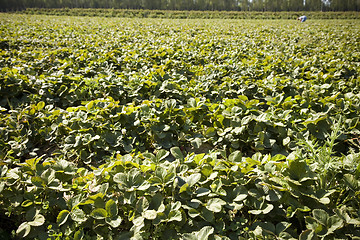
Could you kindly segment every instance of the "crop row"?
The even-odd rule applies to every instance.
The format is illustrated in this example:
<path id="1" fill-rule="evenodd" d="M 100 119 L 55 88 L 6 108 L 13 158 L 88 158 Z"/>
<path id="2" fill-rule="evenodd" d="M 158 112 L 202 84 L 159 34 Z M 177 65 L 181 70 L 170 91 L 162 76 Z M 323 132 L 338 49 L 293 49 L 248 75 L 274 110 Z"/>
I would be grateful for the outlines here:
<path id="1" fill-rule="evenodd" d="M 33 239 L 96 239 L 96 236 L 107 239 L 253 239 L 265 237 L 271 239 L 312 239 L 315 235 L 327 239 L 332 237 L 347 239 L 359 236 L 358 226 L 360 223 L 358 215 L 359 170 L 354 174 L 352 164 L 356 163 L 356 155 L 348 156 L 348 162 L 336 165 L 336 173 L 326 187 L 320 186 L 317 181 L 328 174 L 319 168 L 311 170 L 305 161 L 297 155 L 286 157 L 282 155 L 271 156 L 258 153 L 251 157 L 244 157 L 238 150 L 228 156 L 223 152 L 215 152 L 208 154 L 191 154 L 184 156 L 178 147 L 173 147 L 169 151 L 162 149 L 155 155 L 150 153 L 121 155 L 116 155 L 98 168 L 89 169 L 77 167 L 73 163 L 63 159 L 49 158 L 31 158 L 11 169 L 6 166 L 1 166 L 1 186 L 2 206 L 7 206 L 5 214 L 11 216 L 10 224 L 17 224 L 16 235 Z"/>
<path id="2" fill-rule="evenodd" d="M 84 9 L 74 8 L 50 9 L 28 8 L 25 10 L 19 12 L 27 14 L 55 15 L 59 16 L 63 15 L 68 16 L 89 16 L 112 17 L 137 18 L 157 18 L 180 19 L 297 19 L 300 13 L 298 12 L 292 12 L 280 11 L 276 12 L 236 11 L 182 11 L 160 10 L 127 9 Z M 312 12 L 306 11 L 306 14 L 312 19 L 359 19 L 357 12 Z"/>

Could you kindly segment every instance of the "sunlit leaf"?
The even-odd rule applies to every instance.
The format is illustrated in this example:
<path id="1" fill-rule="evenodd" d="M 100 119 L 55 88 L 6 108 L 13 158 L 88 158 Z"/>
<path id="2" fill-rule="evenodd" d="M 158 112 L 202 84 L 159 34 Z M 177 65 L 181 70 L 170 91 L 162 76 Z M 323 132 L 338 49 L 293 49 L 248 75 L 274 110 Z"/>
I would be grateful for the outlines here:
<path id="1" fill-rule="evenodd" d="M 23 222 L 18 228 L 16 231 L 16 234 L 20 237 L 22 238 L 27 236 L 30 233 L 31 227 L 28 223 L 29 222 Z"/>
<path id="2" fill-rule="evenodd" d="M 57 219 L 57 223 L 59 226 L 64 224 L 67 220 L 70 214 L 71 213 L 67 210 L 63 210 L 58 214 Z"/>
<path id="3" fill-rule="evenodd" d="M 90 216 L 96 219 L 103 219 L 107 217 L 107 215 L 108 215 L 106 210 L 102 208 L 97 208 L 93 210 L 90 214 Z"/>

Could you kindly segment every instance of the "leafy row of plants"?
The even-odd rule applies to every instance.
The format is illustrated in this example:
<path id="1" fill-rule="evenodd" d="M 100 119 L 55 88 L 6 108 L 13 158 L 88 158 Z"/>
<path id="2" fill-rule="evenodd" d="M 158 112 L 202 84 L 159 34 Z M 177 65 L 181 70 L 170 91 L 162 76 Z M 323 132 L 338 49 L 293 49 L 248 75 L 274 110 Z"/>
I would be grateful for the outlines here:
<path id="1" fill-rule="evenodd" d="M 40 102 L 36 105 L 30 105 L 22 110 L 13 110 L 2 119 L 2 129 L 1 134 L 4 147 L 1 151 L 1 156 L 24 159 L 30 156 L 40 156 L 45 153 L 49 154 L 51 150 L 67 156 L 80 164 L 89 164 L 98 165 L 106 158 L 117 153 L 125 154 L 133 151 L 140 152 L 181 147 L 187 152 L 193 152 L 206 151 L 212 149 L 225 149 L 229 152 L 238 150 L 247 155 L 251 155 L 256 152 L 278 154 L 276 153 L 288 154 L 297 147 L 298 138 L 305 138 L 302 134 L 308 134 L 322 143 L 326 140 L 329 131 L 336 118 L 330 118 L 326 114 L 338 114 L 338 111 L 332 111 L 328 108 L 326 112 L 314 113 L 309 110 L 309 114 L 302 114 L 297 104 L 292 105 L 295 101 L 290 97 L 283 103 L 290 106 L 288 110 L 276 111 L 277 115 L 270 113 L 262 112 L 263 106 L 258 100 L 250 100 L 245 96 L 240 96 L 236 99 L 226 99 L 218 103 L 208 103 L 198 98 L 190 98 L 187 104 L 179 106 L 175 99 L 165 100 L 142 101 L 139 105 L 132 104 L 122 105 L 113 99 L 93 100 L 84 105 L 76 107 L 69 107 L 64 110 Z M 352 119 L 343 122 L 342 133 L 336 140 L 340 146 L 337 151 L 343 154 L 347 153 L 350 146 L 359 147 L 356 143 L 352 144 L 348 142 L 350 136 L 357 136 L 358 115 Z M 329 101 L 326 105 L 336 105 Z M 305 132 L 300 134 L 299 130 Z"/>
<path id="2" fill-rule="evenodd" d="M 298 24 L 292 21 L 186 20 L 127 19 L 33 16 L 2 14 L 0 18 L 0 160 L 1 173 L 0 194 L 0 232 L 5 238 L 52 239 L 262 239 L 359 239 L 359 195 L 360 103 L 359 24 L 357 20 L 315 21 Z"/>
<path id="3" fill-rule="evenodd" d="M 89 16 L 112 17 L 148 18 L 159 18 L 182 19 L 295 19 L 299 16 L 299 12 L 288 12 L 284 11 L 278 12 L 232 11 L 179 11 L 165 10 L 121 9 L 79 9 L 75 8 L 53 9 L 47 9 L 30 8 L 19 12 L 27 14 L 33 14 L 54 15 L 59 16 L 63 15 L 70 16 Z M 359 19 L 357 12 L 308 12 L 307 10 L 306 14 L 313 19 Z"/>
<path id="4" fill-rule="evenodd" d="M 33 239 L 61 239 L 66 236 L 70 239 L 96 239 L 96 236 L 106 239 L 246 239 L 252 238 L 281 239 L 354 239 L 360 237 L 359 224 L 359 168 L 354 168 L 355 160 L 360 154 L 347 156 L 347 162 L 336 161 L 336 174 L 326 186 L 322 186 L 321 179 L 331 171 L 323 172 L 322 168 L 307 164 L 307 159 L 296 153 L 287 157 L 281 155 L 272 156 L 258 153 L 251 157 L 243 157 L 240 151 L 236 151 L 227 156 L 224 151 L 216 151 L 205 154 L 189 154 L 184 156 L 179 147 L 173 147 L 169 151 L 162 149 L 155 154 L 147 152 L 141 154 L 117 155 L 98 168 L 89 169 L 77 167 L 72 162 L 51 158 L 32 158 L 10 169 L 5 165 L 1 166 L 1 184 L 2 208 L 7 209 L 5 213 L 14 223 L 21 223 L 16 230 L 16 236 Z M 333 188 L 340 184 L 343 188 Z"/>

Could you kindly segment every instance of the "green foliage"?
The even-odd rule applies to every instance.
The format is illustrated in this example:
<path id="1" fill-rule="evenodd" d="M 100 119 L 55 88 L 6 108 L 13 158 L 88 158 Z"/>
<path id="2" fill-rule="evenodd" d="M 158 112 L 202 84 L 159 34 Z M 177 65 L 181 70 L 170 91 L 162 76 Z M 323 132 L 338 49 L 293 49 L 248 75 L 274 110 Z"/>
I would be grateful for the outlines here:
<path id="1" fill-rule="evenodd" d="M 33 239 L 306 239 L 355 239 L 360 237 L 359 198 L 360 187 L 359 60 L 358 52 L 359 22 L 355 21 L 318 21 L 302 24 L 284 20 L 278 21 L 200 20 L 174 20 L 35 17 L 5 14 L 0 16 L 1 29 L 0 112 L 0 231 L 6 237 Z"/>
<path id="2" fill-rule="evenodd" d="M 22 222 L 16 231 L 17 236 L 32 238 L 54 237 L 66 233 L 74 238 L 84 236 L 114 237 L 120 234 L 146 239 L 151 232 L 153 238 L 160 239 L 170 229 L 177 230 L 171 233 L 174 239 L 180 238 L 189 239 L 228 238 L 232 239 L 237 237 L 296 238 L 322 237 L 331 236 L 336 238 L 359 237 L 358 227 L 360 223 L 357 208 L 360 202 L 351 194 L 357 194 L 358 189 L 346 188 L 318 189 L 315 174 L 304 161 L 287 159 L 291 164 L 278 160 L 278 156 L 256 154 L 250 158 L 245 156 L 235 162 L 220 156 L 217 152 L 206 154 L 188 154 L 182 160 L 178 159 L 161 161 L 155 164 L 141 154 L 118 155 L 107 163 L 91 170 L 83 168 L 74 168 L 72 178 L 62 179 L 56 160 L 48 159 L 41 162 L 34 159 L 11 169 L 2 166 L 2 181 L 5 183 L 1 192 L 3 206 L 9 206 L 6 215 Z M 55 173 L 53 181 L 58 182 L 58 187 L 39 184 L 40 178 L 50 171 Z M 352 181 L 359 185 L 359 178 L 352 177 Z M 63 165 L 73 165 L 63 160 Z M 344 190 L 348 196 L 343 199 Z M 205 167 L 210 174 L 204 171 Z"/>
<path id="3" fill-rule="evenodd" d="M 70 16 L 87 16 L 114 17 L 137 18 L 155 18 L 178 19 L 291 19 L 296 20 L 302 13 L 297 9 L 294 11 L 278 11 L 275 9 L 269 9 L 265 12 L 261 9 L 257 9 L 255 8 L 250 11 L 228 11 L 233 9 L 229 9 L 226 11 L 218 11 L 219 9 L 204 9 L 200 11 L 197 9 L 194 11 L 187 11 L 188 9 L 183 9 L 186 11 L 167 9 L 169 10 L 128 9 L 117 9 L 75 8 L 54 8 L 50 9 L 40 8 L 25 8 L 27 9 L 22 11 L 20 13 L 41 15 Z M 348 10 L 353 12 L 333 12 L 313 11 L 309 13 L 309 9 L 303 9 L 306 13 L 309 19 L 359 19 L 359 15 L 354 8 L 353 11 L 349 6 Z M 291 5 L 289 9 L 296 6 L 295 5 Z M 347 9 L 342 9 L 339 11 L 343 11 Z"/>

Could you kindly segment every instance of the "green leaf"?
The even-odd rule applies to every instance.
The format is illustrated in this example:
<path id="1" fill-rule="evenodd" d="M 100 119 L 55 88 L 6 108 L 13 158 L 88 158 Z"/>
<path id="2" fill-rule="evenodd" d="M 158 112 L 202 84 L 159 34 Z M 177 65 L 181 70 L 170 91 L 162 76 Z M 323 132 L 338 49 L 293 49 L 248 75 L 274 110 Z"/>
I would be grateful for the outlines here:
<path id="1" fill-rule="evenodd" d="M 323 113 L 318 113 L 313 115 L 308 119 L 303 122 L 304 125 L 314 124 L 315 126 L 319 121 L 327 119 L 327 114 Z"/>
<path id="2" fill-rule="evenodd" d="M 240 151 L 236 151 L 232 153 L 231 153 L 228 158 L 230 162 L 241 162 L 242 158 L 242 155 Z"/>
<path id="3" fill-rule="evenodd" d="M 305 162 L 297 159 L 293 160 L 289 160 L 289 166 L 288 171 L 290 175 L 291 178 L 295 180 L 300 180 L 306 176 L 307 170 L 307 166 Z"/>
<path id="4" fill-rule="evenodd" d="M 344 177 L 344 179 L 346 183 L 352 190 L 357 191 L 358 191 L 359 186 L 359 182 L 355 177 L 354 175 L 350 174 L 345 174 Z"/>
<path id="5" fill-rule="evenodd" d="M 150 188 L 151 186 L 151 185 L 148 181 L 144 180 L 142 184 L 137 187 L 137 190 L 144 191 Z"/>
<path id="6" fill-rule="evenodd" d="M 325 211 L 321 209 L 315 209 L 311 212 L 313 213 L 313 217 L 320 223 L 325 226 L 327 225 L 327 222 L 329 217 L 326 211 Z"/>
<path id="7" fill-rule="evenodd" d="M 199 149 L 200 148 L 202 144 L 202 140 L 200 138 L 196 138 L 192 140 L 191 143 L 194 148 Z"/>
<path id="8" fill-rule="evenodd" d="M 236 196 L 234 200 L 232 201 L 239 202 L 240 202 L 247 198 L 248 194 L 248 190 L 243 186 L 239 186 L 234 189 L 234 193 Z"/>
<path id="9" fill-rule="evenodd" d="M 41 175 L 42 180 L 43 179 L 49 184 L 55 180 L 55 170 L 50 168 L 48 168 L 48 169 L 44 171 Z"/>
<path id="10" fill-rule="evenodd" d="M 196 199 L 191 199 L 191 200 L 187 202 L 187 205 L 183 205 L 184 208 L 188 209 L 192 208 L 197 209 L 201 204 L 202 206 L 202 202 L 200 200 Z"/>
<path id="11" fill-rule="evenodd" d="M 252 210 L 247 211 L 252 214 L 257 215 L 261 214 L 264 212 L 260 209 L 256 209 Z"/>
<path id="12" fill-rule="evenodd" d="M 142 215 L 145 219 L 152 220 L 156 218 L 157 216 L 157 212 L 154 210 L 145 210 Z"/>
<path id="13" fill-rule="evenodd" d="M 200 214 L 196 209 L 190 208 L 188 211 L 188 215 L 192 218 L 194 218 L 200 215 Z"/>
<path id="14" fill-rule="evenodd" d="M 174 147 L 170 149 L 171 154 L 175 157 L 175 159 L 183 160 L 184 158 L 183 154 L 182 153 L 182 152 L 179 147 Z"/>
<path id="15" fill-rule="evenodd" d="M 205 165 L 203 165 L 201 169 L 201 173 L 206 177 L 208 177 L 212 174 L 210 173 L 213 173 L 213 167 L 207 164 Z"/>
<path id="16" fill-rule="evenodd" d="M 162 204 L 164 197 L 160 192 L 157 192 L 151 199 L 149 206 L 151 209 L 155 209 L 159 211 L 159 209 Z"/>
<path id="17" fill-rule="evenodd" d="M 152 220 L 153 224 L 157 225 L 161 223 L 162 222 L 166 222 L 168 218 L 168 216 L 163 212 L 157 212 L 157 216 L 156 219 Z"/>
<path id="18" fill-rule="evenodd" d="M 177 210 L 173 211 L 171 211 L 168 216 L 168 220 L 169 222 L 172 221 L 180 221 L 182 220 L 182 216 L 181 211 Z"/>
<path id="19" fill-rule="evenodd" d="M 147 152 L 146 152 L 142 154 L 144 155 L 143 156 L 146 158 L 152 160 L 150 161 L 155 161 L 156 159 L 155 155 L 151 153 Z"/>
<path id="20" fill-rule="evenodd" d="M 160 162 L 166 158 L 170 153 L 164 149 L 162 149 L 156 154 L 156 158 L 157 162 Z"/>
<path id="21" fill-rule="evenodd" d="M 132 168 L 131 170 L 126 173 L 117 173 L 113 178 L 114 182 L 119 183 L 119 188 L 124 189 L 128 191 L 135 191 L 137 187 L 140 190 L 145 190 L 150 186 L 148 182 L 144 180 L 140 171 L 136 168 Z M 129 162 L 129 164 L 134 164 L 130 162 Z"/>
<path id="22" fill-rule="evenodd" d="M 57 219 L 57 224 L 60 226 L 64 224 L 67 220 L 69 216 L 70 212 L 67 210 L 63 210 L 58 214 Z"/>
<path id="23" fill-rule="evenodd" d="M 36 215 L 33 221 L 27 223 L 31 226 L 40 226 L 44 224 L 45 222 L 45 217 L 43 215 L 40 214 Z"/>
<path id="24" fill-rule="evenodd" d="M 133 149 L 133 145 L 124 141 L 122 143 L 125 151 L 128 153 L 130 153 Z"/>
<path id="25" fill-rule="evenodd" d="M 285 137 L 287 138 L 284 138 L 282 142 L 284 146 L 286 146 L 290 143 L 291 139 L 290 137 Z"/>
<path id="26" fill-rule="evenodd" d="M 27 210 L 25 216 L 25 217 L 28 222 L 33 220 L 38 213 L 39 213 L 36 208 L 37 207 L 33 206 Z"/>
<path id="27" fill-rule="evenodd" d="M 197 194 L 197 197 L 205 196 L 211 193 L 211 190 L 210 190 L 206 188 L 201 188 L 197 189 L 195 193 Z"/>
<path id="28" fill-rule="evenodd" d="M 318 227 L 319 224 L 313 217 L 307 216 L 306 215 L 305 220 L 306 226 L 307 228 L 315 231 Z"/>
<path id="29" fill-rule="evenodd" d="M 94 107 L 95 103 L 95 101 L 92 101 L 88 102 L 85 106 L 88 110 L 90 110 Z"/>
<path id="30" fill-rule="evenodd" d="M 211 127 L 207 129 L 205 133 L 205 136 L 208 138 L 216 136 L 216 132 L 215 128 Z"/>
<path id="31" fill-rule="evenodd" d="M 194 159 L 193 157 L 194 162 L 198 165 L 200 165 L 204 162 L 204 158 L 205 154 L 204 153 L 200 154 L 195 155 Z"/>
<path id="32" fill-rule="evenodd" d="M 329 198 L 328 197 L 324 197 L 320 199 L 319 198 L 319 202 L 325 205 L 329 204 L 331 202 Z"/>
<path id="33" fill-rule="evenodd" d="M 277 235 L 281 235 L 279 234 L 283 232 L 291 226 L 291 223 L 285 222 L 281 222 L 277 224 L 276 223 L 276 227 L 275 234 Z"/>
<path id="34" fill-rule="evenodd" d="M 299 240 L 317 240 L 318 238 L 316 234 L 313 230 L 307 230 L 303 232 L 302 232 L 299 237 Z"/>
<path id="35" fill-rule="evenodd" d="M 87 220 L 86 215 L 83 210 L 79 208 L 76 208 L 71 211 L 71 219 L 74 221 L 79 223 L 83 222 Z"/>
<path id="36" fill-rule="evenodd" d="M 281 154 L 276 154 L 275 156 L 271 157 L 271 160 L 277 162 L 282 161 L 286 159 L 286 156 L 285 156 Z"/>
<path id="37" fill-rule="evenodd" d="M 275 207 L 271 204 L 266 204 L 266 203 L 261 207 L 263 208 L 259 209 L 249 210 L 248 212 L 255 215 L 263 214 L 267 214 Z"/>
<path id="38" fill-rule="evenodd" d="M 31 206 L 33 203 L 34 202 L 30 200 L 26 200 L 20 205 L 25 208 Z"/>
<path id="39" fill-rule="evenodd" d="M 27 236 L 30 232 L 31 230 L 31 226 L 27 223 L 29 222 L 23 222 L 18 228 L 16 231 L 16 233 L 19 237 L 23 238 Z"/>
<path id="40" fill-rule="evenodd" d="M 344 206 L 340 209 L 335 209 L 334 211 L 337 215 L 339 217 L 348 224 L 360 225 L 360 221 L 356 219 L 352 219 L 346 211 L 346 206 Z"/>
<path id="41" fill-rule="evenodd" d="M 45 185 L 45 183 L 41 177 L 37 176 L 33 176 L 32 178 L 31 176 L 31 181 L 33 185 L 39 188 L 43 188 Z"/>
<path id="42" fill-rule="evenodd" d="M 0 193 L 4 190 L 5 186 L 5 182 L 0 182 Z"/>
<path id="43" fill-rule="evenodd" d="M 248 195 L 249 195 L 257 199 L 261 198 L 263 195 L 263 194 L 256 189 L 255 188 L 251 188 L 250 190 L 249 188 Z"/>
<path id="44" fill-rule="evenodd" d="M 135 226 L 142 226 L 144 223 L 144 219 L 145 221 L 144 217 L 140 216 L 137 217 L 132 220 L 134 221 L 132 221 Z"/>
<path id="45" fill-rule="evenodd" d="M 212 233 L 214 232 L 214 228 L 210 226 L 206 226 L 204 227 L 196 234 L 197 238 L 197 239 L 202 240 L 207 240 Z"/>
<path id="46" fill-rule="evenodd" d="M 320 87 L 323 89 L 328 89 L 333 85 L 331 84 L 322 84 Z"/>
<path id="47" fill-rule="evenodd" d="M 328 232 L 329 233 L 333 233 L 335 230 L 340 229 L 343 225 L 343 220 L 337 216 L 335 215 L 330 217 L 329 217 L 327 222 Z"/>
<path id="48" fill-rule="evenodd" d="M 179 210 L 180 209 L 182 205 L 180 201 L 178 201 L 174 203 L 173 202 L 171 203 L 170 208 L 172 210 Z"/>
<path id="49" fill-rule="evenodd" d="M 165 180 L 167 173 L 167 169 L 163 167 L 160 165 L 161 166 L 157 166 L 155 171 L 155 175 L 159 180 L 160 178 L 160 182 L 163 183 L 165 182 Z"/>
<path id="50" fill-rule="evenodd" d="M 207 202 L 206 207 L 207 209 L 213 212 L 220 212 L 222 210 L 222 206 L 226 205 L 226 202 L 223 200 L 219 198 L 213 198 L 211 199 Z"/>
<path id="51" fill-rule="evenodd" d="M 114 219 L 115 218 L 108 218 L 108 216 L 105 220 L 107 224 L 108 223 L 111 227 L 115 228 L 119 227 L 122 221 L 122 219 L 119 215 L 118 217 Z"/>
<path id="52" fill-rule="evenodd" d="M 125 192 L 124 195 L 124 199 L 125 203 L 133 204 L 136 200 L 136 193 L 135 191 L 131 191 L 129 192 Z"/>
<path id="53" fill-rule="evenodd" d="M 84 234 L 83 230 L 79 230 L 75 232 L 74 236 L 74 240 L 82 240 L 84 236 Z"/>
<path id="54" fill-rule="evenodd" d="M 274 224 L 270 222 L 256 222 L 252 225 L 255 226 L 256 226 L 256 231 L 260 233 L 257 233 L 260 235 L 264 233 L 268 234 L 273 235 L 275 234 L 276 228 Z"/>
<path id="55" fill-rule="evenodd" d="M 36 108 L 38 109 L 36 110 L 40 110 L 44 108 L 45 106 L 45 102 L 42 101 L 38 103 Z"/>
<path id="56" fill-rule="evenodd" d="M 118 173 L 114 175 L 113 180 L 115 182 L 120 184 L 127 185 L 127 174 L 123 173 Z"/>
<path id="57" fill-rule="evenodd" d="M 266 207 L 262 210 L 263 215 L 264 214 L 267 214 L 272 211 L 272 209 L 275 207 L 271 204 L 265 204 Z"/>
<path id="58" fill-rule="evenodd" d="M 197 236 L 196 235 L 197 232 L 193 232 L 195 233 L 184 233 L 182 237 L 184 237 L 181 239 L 186 240 L 199 240 Z"/>
<path id="59" fill-rule="evenodd" d="M 194 173 L 187 177 L 186 182 L 188 183 L 189 187 L 191 187 L 197 183 L 198 183 L 201 178 L 201 174 L 199 173 Z"/>
<path id="60" fill-rule="evenodd" d="M 244 126 L 240 126 L 242 127 L 235 127 L 233 131 L 231 132 L 234 133 L 235 135 L 239 135 L 243 133 L 246 129 L 246 127 Z"/>
<path id="61" fill-rule="evenodd" d="M 107 211 L 105 209 L 101 208 L 97 208 L 93 210 L 90 214 L 90 216 L 96 219 L 105 219 L 107 216 Z"/>
<path id="62" fill-rule="evenodd" d="M 266 195 L 266 200 L 271 201 L 273 202 L 278 201 L 280 200 L 282 196 L 281 192 L 276 190 L 270 189 L 267 196 Z"/>
<path id="63" fill-rule="evenodd" d="M 148 200 L 144 197 L 142 197 L 137 201 L 136 206 L 136 208 L 137 212 L 141 213 L 145 211 L 149 208 L 149 204 Z"/>
<path id="64" fill-rule="evenodd" d="M 112 218 L 118 215 L 118 209 L 117 205 L 113 199 L 111 199 L 106 202 L 105 208 L 107 212 L 109 217 Z"/>

